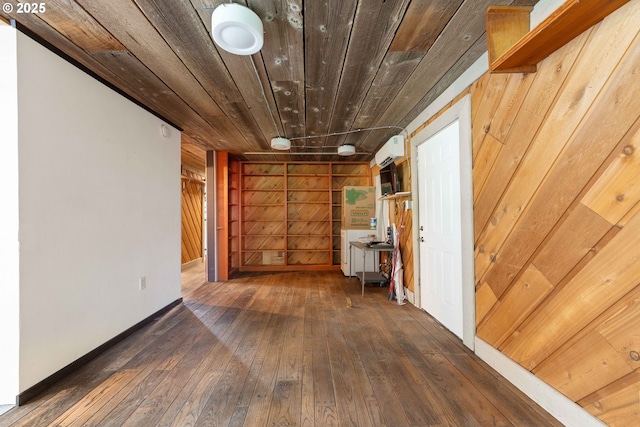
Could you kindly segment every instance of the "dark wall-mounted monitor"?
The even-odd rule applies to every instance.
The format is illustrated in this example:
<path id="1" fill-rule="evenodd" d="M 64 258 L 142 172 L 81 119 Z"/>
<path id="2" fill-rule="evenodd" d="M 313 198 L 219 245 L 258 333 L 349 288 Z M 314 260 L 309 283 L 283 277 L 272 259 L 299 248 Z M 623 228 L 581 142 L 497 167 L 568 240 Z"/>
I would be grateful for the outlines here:
<path id="1" fill-rule="evenodd" d="M 380 170 L 381 190 L 382 196 L 386 196 L 394 194 L 399 191 L 399 181 L 396 167 L 395 163 L 391 163 L 384 168 Z"/>

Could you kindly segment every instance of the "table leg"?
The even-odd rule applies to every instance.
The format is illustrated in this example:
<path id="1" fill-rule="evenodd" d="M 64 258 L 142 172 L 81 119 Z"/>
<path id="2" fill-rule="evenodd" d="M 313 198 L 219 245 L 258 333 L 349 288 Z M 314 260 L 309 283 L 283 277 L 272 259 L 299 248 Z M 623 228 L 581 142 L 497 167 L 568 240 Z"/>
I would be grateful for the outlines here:
<path id="1" fill-rule="evenodd" d="M 353 261 L 353 247 L 351 244 L 349 247 L 349 278 L 351 278 L 353 274 L 352 275 Z"/>
<path id="2" fill-rule="evenodd" d="M 362 291 L 362 298 L 364 295 L 365 280 L 366 264 L 366 251 L 364 250 L 362 250 L 363 256 L 363 268 L 361 281 Z"/>

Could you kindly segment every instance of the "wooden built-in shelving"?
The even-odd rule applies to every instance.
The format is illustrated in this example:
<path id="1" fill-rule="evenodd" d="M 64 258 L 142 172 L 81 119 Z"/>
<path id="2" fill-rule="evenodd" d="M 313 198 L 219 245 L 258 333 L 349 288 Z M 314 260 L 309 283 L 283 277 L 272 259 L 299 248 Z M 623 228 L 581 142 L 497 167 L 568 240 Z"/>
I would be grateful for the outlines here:
<path id="1" fill-rule="evenodd" d="M 229 228 L 228 237 L 228 259 L 229 277 L 239 271 L 240 263 L 239 253 L 240 227 L 239 217 L 240 195 L 239 197 L 240 177 L 239 170 L 240 166 L 238 160 L 232 160 L 229 162 L 228 177 L 229 186 L 228 193 Z"/>
<path id="2" fill-rule="evenodd" d="M 397 192 L 397 193 L 390 195 L 384 196 L 379 198 L 379 200 L 390 200 L 404 198 L 410 198 L 411 196 L 411 192 Z"/>
<path id="3" fill-rule="evenodd" d="M 240 178 L 240 269 L 244 271 L 279 270 L 298 270 L 340 268 L 341 191 L 344 185 L 370 185 L 369 165 L 365 163 L 307 163 L 241 162 Z"/>
<path id="4" fill-rule="evenodd" d="M 535 72 L 538 63 L 592 26 L 629 1 L 630 0 L 568 0 L 535 28 L 531 31 L 529 16 L 532 8 L 525 6 L 493 6 L 488 8 L 486 15 L 486 23 L 489 63 L 491 72 Z"/>

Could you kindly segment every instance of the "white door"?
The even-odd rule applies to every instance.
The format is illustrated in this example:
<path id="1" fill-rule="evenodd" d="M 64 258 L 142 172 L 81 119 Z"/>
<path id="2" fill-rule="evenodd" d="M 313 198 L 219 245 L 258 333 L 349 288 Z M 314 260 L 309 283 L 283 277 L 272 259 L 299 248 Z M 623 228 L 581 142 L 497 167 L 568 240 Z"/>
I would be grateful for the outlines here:
<path id="1" fill-rule="evenodd" d="M 447 328 L 462 339 L 463 335 L 462 269 L 461 218 L 461 207 L 459 121 L 456 120 L 418 146 L 418 174 L 420 241 L 420 252 L 421 306 Z"/>

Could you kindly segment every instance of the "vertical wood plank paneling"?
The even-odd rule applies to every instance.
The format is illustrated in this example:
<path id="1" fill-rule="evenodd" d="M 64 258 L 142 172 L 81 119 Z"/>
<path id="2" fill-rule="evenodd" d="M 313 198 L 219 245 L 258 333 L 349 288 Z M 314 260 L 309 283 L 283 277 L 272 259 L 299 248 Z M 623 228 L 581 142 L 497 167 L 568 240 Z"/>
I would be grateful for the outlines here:
<path id="1" fill-rule="evenodd" d="M 490 175 L 493 167 L 503 147 L 503 144 L 491 135 L 487 135 L 484 140 L 473 163 L 473 172 L 474 202 L 477 202 L 478 197 L 482 190 L 486 181 Z"/>
<path id="2" fill-rule="evenodd" d="M 490 344 L 498 348 L 503 341 L 508 337 L 552 290 L 553 286 L 535 266 L 530 265 L 489 314 L 478 328 L 478 336 Z"/>
<path id="3" fill-rule="evenodd" d="M 203 209 L 203 185 L 196 181 L 183 181 L 182 200 L 182 250 L 181 261 L 183 264 L 202 257 L 202 250 L 203 246 L 202 235 L 202 229 L 203 219 L 202 215 Z"/>
<path id="4" fill-rule="evenodd" d="M 588 411 L 599 418 L 604 422 L 612 426 L 628 426 L 637 425 L 640 414 L 640 370 L 637 370 L 632 373 L 578 402 Z"/>
<path id="5" fill-rule="evenodd" d="M 479 325 L 497 302 L 498 301 L 490 286 L 485 282 L 476 287 L 476 325 Z"/>
<path id="6" fill-rule="evenodd" d="M 413 266 L 414 264 L 413 237 L 412 226 L 413 228 L 412 219 L 412 214 L 410 210 L 405 212 L 399 241 L 403 267 L 403 280 L 404 286 L 412 292 L 415 292 L 414 282 L 415 278 Z"/>
<path id="7" fill-rule="evenodd" d="M 502 97 L 500 105 L 497 106 L 494 116 L 489 126 L 488 133 L 498 140 L 504 142 L 509 134 L 512 126 L 525 100 L 529 94 L 529 90 L 537 74 L 523 74 L 515 73 L 509 74 L 509 78 L 504 89 L 504 94 Z"/>
<path id="8" fill-rule="evenodd" d="M 485 87 L 483 96 L 479 102 L 478 109 L 475 118 L 474 126 L 472 128 L 472 139 L 480 148 L 483 145 L 485 137 L 489 132 L 492 120 L 497 108 L 506 92 L 504 89 L 509 79 L 509 74 L 502 74 L 498 75 L 492 75 Z"/>
<path id="9" fill-rule="evenodd" d="M 478 241 L 492 253 L 497 253 L 509 236 L 539 188 L 545 181 L 547 175 L 571 139 L 573 133 L 581 127 L 582 121 L 593 106 L 592 114 L 610 113 L 603 108 L 611 108 L 609 100 L 614 104 L 616 97 L 615 84 L 601 99 L 601 104 L 594 105 L 601 91 L 614 72 L 637 33 L 640 22 L 634 22 L 633 14 L 620 15 L 614 14 L 593 29 L 592 33 L 565 84 L 560 90 L 556 100 L 504 195 L 502 200 L 494 211 L 495 222 L 490 223 L 485 231 L 485 236 Z M 509 283 L 503 277 L 496 277 L 503 272 L 498 272 L 493 276 L 501 280 L 494 283 L 487 280 L 498 296 L 503 293 Z M 626 59 L 625 66 L 633 70 L 634 55 L 632 50 Z M 571 157 L 561 160 L 575 163 L 587 157 Z M 606 126 L 599 126 L 600 131 L 614 128 Z M 619 71 L 615 77 L 623 78 L 624 73 Z M 594 150 L 598 150 L 602 144 L 595 144 Z M 554 184 L 572 185 L 563 181 Z M 510 260 L 506 260 L 501 266 L 507 266 Z M 602 123 L 601 119 L 597 123 L 587 122 L 593 125 Z M 610 145 L 616 141 L 607 141 Z M 580 168 L 571 168 L 572 172 Z M 578 145 L 579 140 L 574 139 Z"/>
<path id="10" fill-rule="evenodd" d="M 566 343 L 556 352 L 534 370 L 535 374 L 574 400 L 578 400 L 608 385 L 614 380 L 621 378 L 640 367 L 640 361 L 631 360 L 629 349 L 637 348 L 640 343 L 640 336 L 636 333 L 635 321 L 640 315 L 640 288 L 636 288 L 604 313 L 599 318 Z"/>
<path id="11" fill-rule="evenodd" d="M 584 197 L 583 203 L 592 210 L 604 218 L 612 224 L 617 224 L 640 200 L 640 132 L 636 131 L 629 141 L 623 148 L 616 159 L 609 167 L 598 181 Z"/>
<path id="12" fill-rule="evenodd" d="M 507 137 L 503 142 L 505 146 L 501 151 L 494 167 L 475 203 L 474 210 L 474 231 L 477 242 L 489 221 L 493 221 L 492 216 L 497 205 L 528 150 L 531 143 L 543 121 L 555 97 L 556 93 L 564 82 L 587 38 L 586 34 L 561 49 L 557 53 L 546 60 L 545 65 L 539 69 L 535 76 L 527 96 L 523 103 Z M 492 253 L 489 247 L 485 249 L 483 244 L 479 244 L 476 249 L 476 261 L 481 266 L 476 272 L 484 273 L 489 264 Z"/>
<path id="13" fill-rule="evenodd" d="M 527 368 L 533 368 L 559 347 L 563 343 L 593 320 L 603 311 L 640 283 L 640 252 L 637 245 L 637 237 L 640 232 L 640 216 L 635 216 L 631 222 L 564 287 L 558 292 L 554 294 L 552 299 L 532 316 L 516 337 L 503 349 L 506 354 Z M 551 323 L 548 319 L 555 319 Z"/>
<path id="14" fill-rule="evenodd" d="M 640 114 L 640 98 L 635 90 L 620 91 L 619 87 L 633 87 L 637 82 L 635 77 L 640 70 L 640 44 L 636 49 L 630 50 L 601 90 L 601 94 L 595 101 L 594 107 L 585 115 L 584 119 L 549 172 L 534 198 L 505 242 L 502 253 L 486 280 L 492 285 L 500 289 L 507 287 L 513 278 L 578 195 L 619 143 L 622 147 L 617 150 L 622 151 L 627 148 L 629 141 L 625 136 L 636 121 Z M 617 105 L 625 105 L 625 111 L 612 116 L 610 112 L 615 110 Z M 576 161 L 580 166 L 576 168 Z"/>
<path id="15" fill-rule="evenodd" d="M 533 263 L 545 276 L 552 284 L 557 285 L 574 266 L 589 252 L 595 252 L 596 245 L 613 227 L 600 216 L 581 204 L 577 204 L 571 213 L 557 229 L 536 256 Z"/>
<path id="16" fill-rule="evenodd" d="M 474 155 L 474 219 L 476 242 L 476 322 L 479 336 L 611 426 L 640 425 L 640 332 L 640 247 L 637 242 L 640 231 L 640 90 L 636 77 L 640 74 L 640 1 L 632 1 L 539 64 L 537 74 L 515 74 L 505 81 L 503 77 L 486 74 L 471 87 Z M 495 92 L 504 94 L 496 105 Z"/>
<path id="17" fill-rule="evenodd" d="M 556 356 L 550 358 L 534 372 L 537 376 L 573 400 L 576 401 L 609 384 L 612 378 L 620 378 L 632 372 L 631 368 L 627 365 L 618 352 L 608 344 L 606 340 L 596 331 L 592 332 Z"/>

